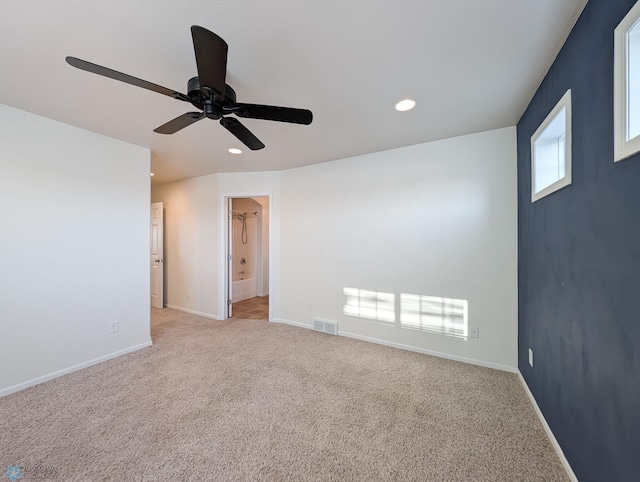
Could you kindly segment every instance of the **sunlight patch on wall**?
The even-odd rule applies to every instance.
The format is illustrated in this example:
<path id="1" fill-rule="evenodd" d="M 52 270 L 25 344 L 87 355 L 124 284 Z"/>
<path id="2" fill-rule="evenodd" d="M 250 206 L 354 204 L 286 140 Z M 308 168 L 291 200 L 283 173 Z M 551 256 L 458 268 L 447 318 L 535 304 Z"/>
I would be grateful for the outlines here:
<path id="1" fill-rule="evenodd" d="M 347 315 L 379 321 L 393 323 L 395 322 L 395 295 L 391 293 L 378 292 L 374 291 L 355 288 L 344 288 L 344 294 L 346 298 L 343 313 Z"/>
<path id="2" fill-rule="evenodd" d="M 343 310 L 344 314 L 366 320 L 388 324 L 394 324 L 399 318 L 401 328 L 433 333 L 466 340 L 468 336 L 468 300 L 403 293 L 399 295 L 399 303 L 396 304 L 396 294 L 356 288 L 344 288 L 345 304 Z"/>
<path id="3" fill-rule="evenodd" d="M 402 293 L 400 297 L 401 310 L 400 323 L 402 327 L 467 339 L 468 335 L 468 301 L 466 300 Z"/>

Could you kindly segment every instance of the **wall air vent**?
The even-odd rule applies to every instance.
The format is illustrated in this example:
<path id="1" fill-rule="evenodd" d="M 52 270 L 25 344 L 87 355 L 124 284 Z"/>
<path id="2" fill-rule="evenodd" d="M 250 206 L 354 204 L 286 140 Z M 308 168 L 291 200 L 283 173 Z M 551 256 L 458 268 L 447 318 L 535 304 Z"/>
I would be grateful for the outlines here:
<path id="1" fill-rule="evenodd" d="M 313 320 L 313 330 L 329 334 L 336 335 L 338 331 L 337 326 L 337 322 L 315 318 Z"/>

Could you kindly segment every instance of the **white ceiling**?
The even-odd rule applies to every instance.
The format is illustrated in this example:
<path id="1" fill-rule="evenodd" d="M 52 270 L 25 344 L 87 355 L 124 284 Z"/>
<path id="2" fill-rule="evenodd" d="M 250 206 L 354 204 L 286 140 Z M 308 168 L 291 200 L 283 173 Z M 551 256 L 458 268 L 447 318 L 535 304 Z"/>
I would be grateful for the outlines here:
<path id="1" fill-rule="evenodd" d="M 165 0 L 12 0 L 4 4 L 0 24 L 0 102 L 151 149 L 155 183 L 220 172 L 280 170 L 502 127 L 516 124 L 587 0 L 271 0 L 193 0 L 173 3 Z M 314 112 L 314 122 L 307 126 L 248 119 L 241 120 L 266 146 L 263 150 L 233 155 L 226 150 L 240 143 L 217 122 L 206 119 L 171 136 L 152 133 L 154 128 L 193 108 L 184 102 L 72 68 L 63 60 L 68 54 L 186 93 L 186 81 L 197 74 L 189 26 L 200 25 L 222 36 L 229 45 L 227 81 L 237 92 L 238 101 L 307 108 Z M 418 100 L 417 108 L 405 114 L 394 111 L 394 104 L 404 96 Z"/>

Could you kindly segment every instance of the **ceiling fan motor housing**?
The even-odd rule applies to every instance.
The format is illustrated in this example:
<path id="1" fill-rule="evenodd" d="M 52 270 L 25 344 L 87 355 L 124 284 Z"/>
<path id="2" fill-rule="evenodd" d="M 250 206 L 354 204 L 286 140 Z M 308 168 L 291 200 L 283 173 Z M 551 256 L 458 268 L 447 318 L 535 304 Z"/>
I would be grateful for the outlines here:
<path id="1" fill-rule="evenodd" d="M 212 89 L 205 88 L 206 91 L 214 92 L 212 96 L 207 95 L 201 87 L 198 76 L 190 78 L 187 84 L 187 94 L 192 104 L 197 108 L 206 112 L 207 114 L 207 110 L 220 111 L 222 107 L 229 109 L 233 107 L 236 103 L 236 92 L 227 84 L 225 84 L 225 96 L 222 102 L 218 101 L 218 97 Z M 219 108 L 207 109 L 208 104 L 209 105 L 217 106 Z"/>

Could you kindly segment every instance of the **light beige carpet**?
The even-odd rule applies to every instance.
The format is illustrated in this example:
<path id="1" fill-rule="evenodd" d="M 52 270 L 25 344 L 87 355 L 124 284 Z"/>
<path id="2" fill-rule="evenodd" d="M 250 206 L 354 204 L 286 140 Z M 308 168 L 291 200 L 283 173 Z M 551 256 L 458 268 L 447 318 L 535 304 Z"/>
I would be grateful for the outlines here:
<path id="1" fill-rule="evenodd" d="M 153 311 L 153 346 L 0 399 L 0 478 L 8 465 L 22 467 L 22 480 L 99 481 L 253 481 L 262 480 L 285 481 L 564 481 L 568 479 L 515 375 L 298 328 L 252 320 L 214 321 L 167 309 Z"/>

